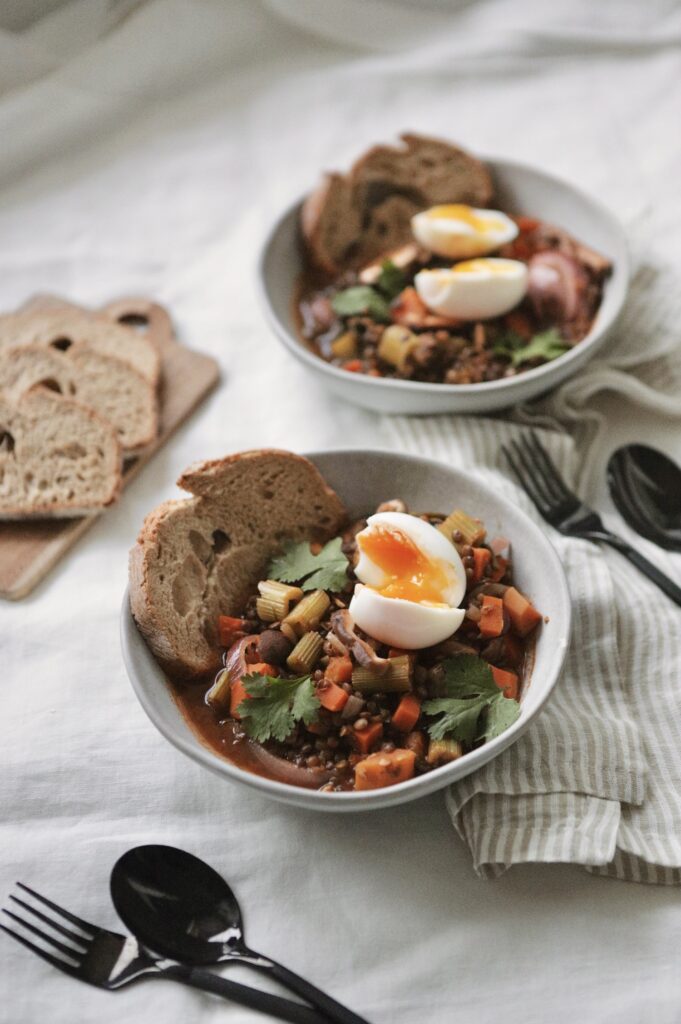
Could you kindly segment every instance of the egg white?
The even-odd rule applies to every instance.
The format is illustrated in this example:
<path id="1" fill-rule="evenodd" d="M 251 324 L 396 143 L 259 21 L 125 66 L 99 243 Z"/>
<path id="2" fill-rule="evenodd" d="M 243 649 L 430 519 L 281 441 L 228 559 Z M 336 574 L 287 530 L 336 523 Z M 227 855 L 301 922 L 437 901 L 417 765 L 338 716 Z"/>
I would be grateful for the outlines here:
<path id="1" fill-rule="evenodd" d="M 412 233 L 420 245 L 438 255 L 453 259 L 465 259 L 488 254 L 515 239 L 518 234 L 518 226 L 513 220 L 501 211 L 463 207 L 468 213 L 466 220 L 446 212 L 453 207 L 439 206 L 413 215 L 411 222 Z"/>
<path id="2" fill-rule="evenodd" d="M 443 534 L 428 522 L 410 514 L 399 512 L 384 512 L 374 514 L 368 518 L 366 528 L 357 535 L 359 557 L 354 569 L 355 574 L 360 581 L 374 588 L 382 588 L 389 580 L 387 574 L 367 556 L 361 546 L 361 538 L 376 528 L 382 526 L 397 530 L 410 539 L 419 550 L 429 558 L 439 563 L 449 577 L 450 583 L 443 591 L 442 600 L 453 607 L 457 606 L 464 597 L 466 589 L 466 576 L 464 567 L 457 550 Z"/>
<path id="3" fill-rule="evenodd" d="M 485 320 L 500 316 L 517 306 L 526 295 L 528 284 L 528 268 L 522 261 L 493 258 L 471 261 L 470 270 L 468 264 L 459 264 L 454 267 L 420 271 L 415 278 L 415 286 L 419 296 L 430 310 L 440 315 L 463 320 Z"/>
<path id="4" fill-rule="evenodd" d="M 448 638 L 460 627 L 465 615 L 464 609 L 418 603 L 397 598 L 385 597 L 370 587 L 357 584 L 349 606 L 349 612 L 354 622 L 367 634 L 377 640 L 390 646 L 410 650 L 418 650 L 432 646 Z"/>

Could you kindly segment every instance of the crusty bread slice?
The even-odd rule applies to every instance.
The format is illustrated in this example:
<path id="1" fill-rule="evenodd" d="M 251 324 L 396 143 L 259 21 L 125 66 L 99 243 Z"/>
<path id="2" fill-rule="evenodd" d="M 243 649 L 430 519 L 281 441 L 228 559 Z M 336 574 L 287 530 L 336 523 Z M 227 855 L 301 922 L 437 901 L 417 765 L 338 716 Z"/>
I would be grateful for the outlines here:
<path id="1" fill-rule="evenodd" d="M 347 175 L 327 174 L 318 188 L 310 194 L 303 205 L 301 216 L 301 228 L 311 262 L 327 274 L 335 274 L 344 269 L 358 266 L 412 240 L 410 225 L 411 216 L 420 210 L 442 203 L 464 203 L 478 207 L 486 207 L 493 198 L 492 178 L 484 164 L 458 147 L 437 139 L 406 133 L 401 136 L 402 146 L 376 145 L 357 160 Z"/>
<path id="2" fill-rule="evenodd" d="M 16 402 L 0 391 L 0 520 L 76 516 L 97 512 L 114 502 L 120 492 L 122 467 L 121 449 L 115 432 L 111 425 L 89 409 L 44 387 L 38 387 L 22 395 Z"/>
<path id="3" fill-rule="evenodd" d="M 166 502 L 148 515 L 129 558 L 131 610 L 148 645 L 163 667 L 176 678 L 191 679 L 216 671 L 221 663 L 216 637 L 218 614 L 239 614 L 270 559 L 284 539 L 324 541 L 337 534 L 347 515 L 341 501 L 309 460 L 285 451 L 256 450 L 193 465 L 180 477 L 178 484 L 194 496 L 188 499 Z"/>
<path id="4" fill-rule="evenodd" d="M 147 336 L 133 328 L 117 322 L 103 315 L 76 309 L 58 307 L 53 310 L 42 312 L 19 312 L 0 316 L 0 349 L 29 345 L 53 348 L 62 351 L 69 351 L 73 348 L 87 348 L 92 351 L 127 362 L 156 387 L 158 383 L 160 374 L 160 354 L 154 342 Z"/>
<path id="5" fill-rule="evenodd" d="M 46 384 L 65 396 L 74 398 L 110 422 L 116 431 L 125 454 L 130 455 L 145 448 L 156 437 L 158 422 L 156 390 L 151 382 L 125 361 L 105 355 L 81 345 L 72 346 L 65 351 L 36 345 L 27 345 L 15 348 L 0 348 L 0 390 L 4 390 L 16 398 L 39 383 Z"/>

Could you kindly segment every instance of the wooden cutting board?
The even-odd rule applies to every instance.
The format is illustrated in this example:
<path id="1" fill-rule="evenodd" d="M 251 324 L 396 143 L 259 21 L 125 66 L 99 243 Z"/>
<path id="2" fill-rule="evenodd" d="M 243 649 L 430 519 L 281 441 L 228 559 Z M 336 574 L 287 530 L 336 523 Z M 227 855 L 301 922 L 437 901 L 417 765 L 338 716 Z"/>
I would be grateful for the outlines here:
<path id="1" fill-rule="evenodd" d="M 182 346 L 176 339 L 170 318 L 164 308 L 148 299 L 132 297 L 115 300 L 100 311 L 115 320 L 131 324 L 144 331 L 155 340 L 161 354 L 161 369 L 159 433 L 153 444 L 140 455 L 126 463 L 123 476 L 123 488 L 131 481 L 218 382 L 219 372 L 216 360 Z M 16 600 L 29 594 L 71 547 L 100 516 L 96 516 L 15 523 L 0 523 L 0 598 Z M 56 297 L 40 295 L 30 300 L 23 309 L 42 311 L 55 308 L 79 308 Z"/>

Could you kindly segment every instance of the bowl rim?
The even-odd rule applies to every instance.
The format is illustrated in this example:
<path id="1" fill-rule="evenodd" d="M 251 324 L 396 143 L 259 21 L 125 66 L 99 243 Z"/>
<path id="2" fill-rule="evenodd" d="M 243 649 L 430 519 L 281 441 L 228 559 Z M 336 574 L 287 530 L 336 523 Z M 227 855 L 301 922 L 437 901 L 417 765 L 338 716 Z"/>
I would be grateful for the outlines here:
<path id="1" fill-rule="evenodd" d="M 628 294 L 631 275 L 631 256 L 629 242 L 622 223 L 608 207 L 586 190 L 557 175 L 522 161 L 492 156 L 480 156 L 481 160 L 495 173 L 497 168 L 506 168 L 516 172 L 529 173 L 574 194 L 583 204 L 590 206 L 619 238 L 623 258 L 617 262 L 616 275 L 621 282 L 620 297 L 606 322 L 599 322 L 600 306 L 589 334 L 566 353 L 552 361 L 530 369 L 518 376 L 471 384 L 450 384 L 415 381 L 355 374 L 351 375 L 353 384 L 360 388 L 380 388 L 423 395 L 432 394 L 468 396 L 509 394 L 509 406 L 513 389 L 522 383 L 546 380 L 546 391 L 551 387 L 550 379 L 558 367 L 562 370 L 583 359 L 586 350 L 593 354 L 603 344 L 620 315 Z M 309 193 L 305 193 L 282 210 L 266 233 L 260 247 L 256 267 L 256 288 L 261 308 L 268 326 L 292 354 L 314 370 L 328 374 L 333 380 L 348 382 L 348 372 L 330 363 L 307 348 L 302 341 L 276 313 L 270 300 L 266 268 L 272 243 L 282 226 L 301 206 Z"/>
<path id="2" fill-rule="evenodd" d="M 120 637 L 123 661 L 134 692 L 146 715 L 157 729 L 174 747 L 209 770 L 289 803 L 316 809 L 333 811 L 368 810 L 408 801 L 444 787 L 450 775 L 458 775 L 459 760 L 397 785 L 369 791 L 333 793 L 299 787 L 250 772 L 214 752 L 186 722 L 192 738 L 185 737 L 164 722 L 138 673 L 136 651 L 152 660 L 161 676 L 165 675 L 138 629 L 130 607 L 129 588 L 126 584 L 121 610 Z M 562 631 L 556 643 L 557 657 L 543 699 L 530 713 L 522 714 L 511 727 L 499 736 L 464 756 L 471 766 L 466 775 L 490 761 L 515 741 L 546 706 L 564 669 L 571 636 L 572 611 L 570 594 L 563 566 L 551 541 L 521 508 L 476 478 L 475 485 L 493 504 L 498 502 L 502 514 L 508 506 L 519 519 L 533 541 L 543 546 L 560 595 L 560 610 L 558 618 L 562 620 Z M 328 455 L 351 457 L 359 454 L 380 458 L 386 456 L 447 471 L 455 475 L 461 471 L 435 459 L 381 448 L 356 448 L 326 449 L 303 453 L 309 460 Z M 184 718 L 171 692 L 170 696 L 179 718 Z"/>

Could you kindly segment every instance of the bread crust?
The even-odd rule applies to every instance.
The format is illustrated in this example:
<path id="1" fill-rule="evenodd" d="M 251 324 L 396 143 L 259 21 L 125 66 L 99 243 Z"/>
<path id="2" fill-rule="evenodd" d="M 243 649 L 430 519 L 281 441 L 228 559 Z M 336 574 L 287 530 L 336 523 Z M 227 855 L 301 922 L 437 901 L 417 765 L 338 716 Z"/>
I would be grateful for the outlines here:
<path id="1" fill-rule="evenodd" d="M 272 555 L 286 538 L 325 540 L 336 535 L 348 515 L 341 501 L 310 461 L 299 455 L 275 449 L 259 449 L 193 464 L 180 477 L 177 484 L 192 497 L 163 503 L 147 515 L 129 560 L 130 607 L 144 640 L 167 673 L 179 679 L 199 678 L 217 670 L 221 664 L 216 635 L 217 615 L 239 613 Z"/>
<path id="2" fill-rule="evenodd" d="M 357 159 L 347 174 L 328 173 L 306 199 L 301 210 L 301 230 L 310 262 L 325 274 L 334 275 L 347 268 L 359 266 L 391 248 L 397 248 L 411 240 L 409 217 L 413 213 L 439 203 L 460 202 L 479 207 L 488 206 L 493 197 L 493 183 L 488 169 L 482 162 L 460 148 L 442 140 L 413 133 L 400 135 L 401 145 L 375 145 Z M 390 215 L 391 205 L 397 198 L 401 201 L 395 207 L 402 215 L 391 236 L 387 239 L 383 228 L 376 230 L 375 219 Z"/>

